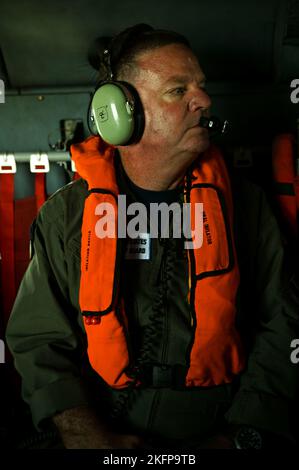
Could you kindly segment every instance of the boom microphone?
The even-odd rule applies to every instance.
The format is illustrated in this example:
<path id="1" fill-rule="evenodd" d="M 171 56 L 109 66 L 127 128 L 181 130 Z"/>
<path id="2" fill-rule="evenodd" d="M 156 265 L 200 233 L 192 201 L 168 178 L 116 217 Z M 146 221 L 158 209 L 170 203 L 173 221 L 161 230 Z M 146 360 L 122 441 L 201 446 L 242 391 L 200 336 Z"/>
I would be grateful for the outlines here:
<path id="1" fill-rule="evenodd" d="M 223 134 L 227 132 L 227 129 L 229 124 L 227 120 L 223 121 L 222 121 L 218 118 L 215 116 L 208 117 L 204 117 L 202 116 L 199 121 L 199 125 L 204 128 L 205 128 L 214 133 L 219 133 Z"/>

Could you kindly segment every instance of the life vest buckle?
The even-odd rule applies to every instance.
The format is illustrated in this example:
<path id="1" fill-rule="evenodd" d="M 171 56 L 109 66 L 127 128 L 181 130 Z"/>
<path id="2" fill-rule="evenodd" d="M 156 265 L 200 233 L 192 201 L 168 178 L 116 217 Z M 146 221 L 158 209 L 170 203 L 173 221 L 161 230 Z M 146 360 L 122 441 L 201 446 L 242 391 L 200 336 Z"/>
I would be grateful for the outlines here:
<path id="1" fill-rule="evenodd" d="M 171 365 L 167 364 L 144 364 L 137 367 L 139 368 L 133 368 L 135 372 L 135 377 L 137 376 L 141 383 L 141 386 L 156 388 L 170 388 L 176 390 L 180 390 L 185 388 L 185 379 L 188 371 L 188 367 L 180 364 Z"/>

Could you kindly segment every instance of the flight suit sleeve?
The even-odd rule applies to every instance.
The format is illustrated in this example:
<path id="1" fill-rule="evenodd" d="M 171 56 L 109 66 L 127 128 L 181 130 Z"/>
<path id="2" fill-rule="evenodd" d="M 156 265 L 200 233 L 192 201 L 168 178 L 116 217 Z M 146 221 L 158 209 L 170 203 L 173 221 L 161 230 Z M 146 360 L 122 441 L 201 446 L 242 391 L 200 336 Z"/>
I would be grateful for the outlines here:
<path id="1" fill-rule="evenodd" d="M 291 362 L 291 341 L 299 337 L 299 310 L 298 281 L 293 273 L 288 274 L 284 261 L 284 251 L 279 230 L 274 216 L 268 205 L 265 195 L 261 191 L 259 210 L 246 213 L 247 223 L 253 226 L 246 229 L 252 232 L 252 227 L 256 227 L 256 235 L 252 235 L 245 249 L 249 250 L 253 267 L 252 277 L 251 294 L 254 299 L 251 314 L 255 319 L 254 340 L 249 355 L 247 367 L 241 376 L 240 387 L 226 416 L 229 423 L 246 424 L 287 437 L 291 437 L 290 424 L 290 409 L 298 393 L 299 370 L 298 365 Z M 255 237 L 255 244 L 251 242 Z"/>
<path id="2" fill-rule="evenodd" d="M 34 232 L 34 254 L 20 286 L 8 325 L 6 334 L 8 345 L 14 357 L 16 367 L 22 378 L 22 393 L 24 399 L 30 406 L 34 423 L 38 428 L 44 419 L 66 409 L 88 403 L 87 393 L 81 375 L 81 366 L 84 347 L 84 334 L 78 323 L 79 313 L 70 302 L 66 260 L 64 250 L 63 229 L 63 215 L 59 213 L 53 201 L 47 201 L 41 210 L 37 219 Z"/>

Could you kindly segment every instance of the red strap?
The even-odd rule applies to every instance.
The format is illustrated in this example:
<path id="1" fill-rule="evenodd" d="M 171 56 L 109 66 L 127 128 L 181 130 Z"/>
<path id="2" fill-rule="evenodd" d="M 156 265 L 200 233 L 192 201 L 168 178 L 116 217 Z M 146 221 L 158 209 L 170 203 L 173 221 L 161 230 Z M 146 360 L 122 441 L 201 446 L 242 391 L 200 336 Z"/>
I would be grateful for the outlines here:
<path id="1" fill-rule="evenodd" d="M 1 275 L 1 284 L 3 315 L 2 323 L 5 328 L 17 293 L 16 264 L 15 247 L 16 243 L 15 236 L 15 219 L 14 186 L 14 174 L 0 174 L 0 216 L 1 224 L 0 231 Z M 35 192 L 36 210 L 37 212 L 46 199 L 45 178 L 45 173 L 39 173 L 35 175 Z M 34 217 L 34 212 L 31 218 L 31 223 Z M 23 235 L 27 240 L 26 234 Z M 23 230 L 24 225 L 22 224 Z"/>
<path id="2" fill-rule="evenodd" d="M 37 212 L 46 200 L 46 196 L 45 177 L 45 173 L 36 173 L 35 176 L 35 192 L 36 200 Z"/>
<path id="3" fill-rule="evenodd" d="M 276 193 L 277 204 L 283 224 L 283 229 L 290 240 L 296 239 L 298 231 L 297 209 L 296 194 L 295 154 L 294 153 L 295 139 L 292 134 L 281 134 L 276 137 L 273 143 L 272 154 L 272 159 L 273 179 L 277 186 L 277 195 Z M 292 192 L 289 194 L 282 191 L 279 189 L 285 187 L 290 188 Z"/>
<path id="4" fill-rule="evenodd" d="M 78 172 L 74 172 L 72 179 L 72 181 L 74 181 L 80 178 L 80 176 Z"/>
<path id="5" fill-rule="evenodd" d="M 299 175 L 296 175 L 295 177 L 295 181 L 294 183 L 296 196 L 297 212 L 298 229 L 299 231 L 299 219 L 298 221 L 299 215 Z"/>
<path id="6" fill-rule="evenodd" d="M 5 326 L 9 317 L 16 294 L 15 273 L 14 240 L 14 174 L 0 174 L 0 218 L 1 222 L 0 231 L 0 242 L 1 264 L 1 284 L 4 326 Z"/>
<path id="7" fill-rule="evenodd" d="M 30 196 L 15 201 L 14 206 L 14 217 L 15 225 L 14 229 L 15 269 L 15 276 L 16 288 L 18 289 L 24 274 L 28 266 L 30 259 L 29 249 L 30 245 L 30 227 L 36 215 L 37 210 L 36 205 L 36 196 Z"/>

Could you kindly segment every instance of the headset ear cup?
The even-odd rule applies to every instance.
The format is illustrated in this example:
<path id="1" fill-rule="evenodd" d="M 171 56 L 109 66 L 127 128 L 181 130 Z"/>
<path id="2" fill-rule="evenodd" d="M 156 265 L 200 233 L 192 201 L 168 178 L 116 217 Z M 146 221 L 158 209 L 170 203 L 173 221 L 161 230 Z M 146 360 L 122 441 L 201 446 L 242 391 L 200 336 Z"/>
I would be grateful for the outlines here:
<path id="1" fill-rule="evenodd" d="M 144 120 L 142 108 L 139 96 L 134 88 L 125 82 L 108 81 L 101 84 L 96 90 L 91 101 L 89 114 L 90 118 L 88 119 L 90 132 L 100 135 L 104 141 L 112 145 L 128 145 L 134 142 L 141 137 L 144 127 Z"/>
<path id="2" fill-rule="evenodd" d="M 134 101 L 130 94 L 128 97 L 125 89 L 118 83 L 110 81 L 101 85 L 94 94 L 91 104 L 91 115 L 92 115 L 98 132 L 104 141 L 113 145 L 122 145 L 127 143 L 133 134 L 134 130 Z"/>
<path id="3" fill-rule="evenodd" d="M 92 111 L 92 107 L 91 109 L 92 104 L 93 94 L 90 99 L 90 100 L 87 113 L 87 122 L 88 128 L 91 134 L 97 137 L 98 133 L 94 118 Z"/>

